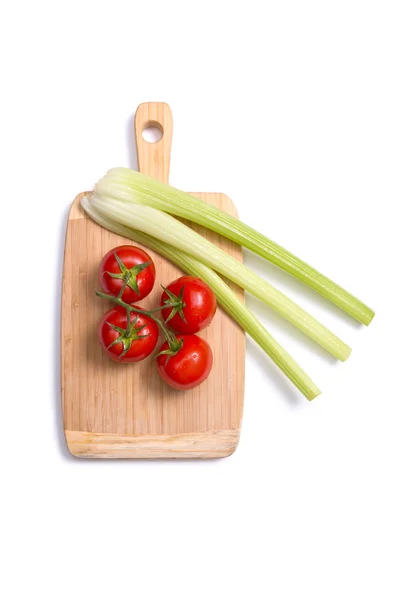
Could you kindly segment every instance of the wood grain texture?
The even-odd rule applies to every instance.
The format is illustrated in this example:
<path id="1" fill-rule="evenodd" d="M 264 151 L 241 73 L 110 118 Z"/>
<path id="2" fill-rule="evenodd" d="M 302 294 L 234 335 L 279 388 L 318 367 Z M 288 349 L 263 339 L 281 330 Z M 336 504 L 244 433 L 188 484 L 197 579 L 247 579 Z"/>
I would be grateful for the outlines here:
<path id="1" fill-rule="evenodd" d="M 245 340 L 243 331 L 219 308 L 210 327 L 200 334 L 210 343 L 214 356 L 214 367 L 208 379 L 198 388 L 183 392 L 171 389 L 158 377 L 153 357 L 137 364 L 118 364 L 108 359 L 101 349 L 97 335 L 97 328 L 102 315 L 110 306 L 107 302 L 96 297 L 98 266 L 103 255 L 112 247 L 128 242 L 125 238 L 116 235 L 100 227 L 88 218 L 80 206 L 81 193 L 75 200 L 70 210 L 65 247 L 62 306 L 62 388 L 64 427 L 69 450 L 75 456 L 105 458 L 214 458 L 231 455 L 238 443 L 243 409 Z M 154 145 L 144 141 L 141 152 L 141 169 L 154 174 L 150 165 L 154 165 L 160 179 L 167 181 L 172 134 L 172 117 L 165 104 L 157 114 L 163 126 L 164 137 Z M 180 269 L 150 250 L 155 263 L 157 274 L 154 292 L 140 303 L 144 308 L 154 308 L 160 301 L 160 283 L 166 284 L 182 274 Z M 212 233 L 192 225 L 198 231 L 241 261 L 242 257 L 241 247 Z M 236 211 L 230 199 L 225 194 L 199 193 L 199 197 L 234 215 Z M 151 117 L 153 123 L 156 117 L 151 106 L 146 110 L 140 106 L 135 121 L 136 134 L 139 148 L 142 130 Z M 238 295 L 243 298 L 242 290 L 232 285 Z M 143 158 L 147 147 L 150 158 Z"/>

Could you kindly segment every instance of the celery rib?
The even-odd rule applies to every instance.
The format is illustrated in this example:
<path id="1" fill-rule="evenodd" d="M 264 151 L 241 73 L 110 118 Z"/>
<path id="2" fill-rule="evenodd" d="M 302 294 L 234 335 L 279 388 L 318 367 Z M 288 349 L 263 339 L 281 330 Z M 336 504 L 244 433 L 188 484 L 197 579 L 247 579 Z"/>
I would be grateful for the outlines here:
<path id="1" fill-rule="evenodd" d="M 188 274 L 199 277 L 213 289 L 218 303 L 227 313 L 232 318 L 245 330 L 305 397 L 310 401 L 320 394 L 320 390 L 316 385 L 297 363 L 269 333 L 262 324 L 255 316 L 238 298 L 228 285 L 214 271 L 186 253 L 175 249 L 174 247 L 151 236 L 120 224 L 113 220 L 106 217 L 95 208 L 86 195 L 81 202 L 82 206 L 89 216 L 101 226 L 131 240 L 141 244 L 155 251 L 175 264 Z"/>
<path id="2" fill-rule="evenodd" d="M 294 255 L 262 234 L 221 210 L 189 194 L 141 174 L 131 169 L 123 168 L 116 168 L 110 170 L 96 185 L 95 190 L 120 200 L 143 204 L 192 221 L 216 232 L 247 248 L 280 267 L 309 286 L 334 303 L 353 317 L 366 325 L 370 323 L 374 315 L 374 311 L 346 290 Z"/>
<path id="3" fill-rule="evenodd" d="M 349 347 L 329 330 L 284 294 L 218 247 L 173 217 L 163 212 L 148 206 L 139 204 L 130 204 L 93 192 L 90 197 L 91 204 L 101 213 L 108 218 L 147 234 L 185 252 L 226 277 L 265 303 L 319 344 L 334 356 L 342 361 L 346 360 L 352 351 Z"/>

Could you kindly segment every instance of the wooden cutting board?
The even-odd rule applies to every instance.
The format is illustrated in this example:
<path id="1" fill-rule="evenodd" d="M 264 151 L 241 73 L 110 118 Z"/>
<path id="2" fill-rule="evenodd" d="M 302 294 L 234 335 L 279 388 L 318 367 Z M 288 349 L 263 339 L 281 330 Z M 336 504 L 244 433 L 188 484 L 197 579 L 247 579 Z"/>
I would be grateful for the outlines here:
<path id="1" fill-rule="evenodd" d="M 98 289 L 97 272 L 102 256 L 113 247 L 128 241 L 96 225 L 80 208 L 80 193 L 72 204 L 69 216 L 65 247 L 63 282 L 61 343 L 62 351 L 62 394 L 64 427 L 67 445 L 73 456 L 99 458 L 213 458 L 230 456 L 238 445 L 243 408 L 245 339 L 243 331 L 219 308 L 210 327 L 200 334 L 210 343 L 214 356 L 214 367 L 209 377 L 201 386 L 185 392 L 172 390 L 159 378 L 153 356 L 138 364 L 118 364 L 108 359 L 101 349 L 96 333 L 102 315 L 109 307 L 108 302 L 95 296 Z M 168 183 L 172 135 L 172 115 L 169 106 L 163 103 L 144 103 L 139 106 L 135 119 L 135 131 L 140 172 Z M 160 303 L 160 283 L 166 285 L 182 274 L 180 270 L 154 252 L 149 250 L 156 267 L 157 277 L 153 293 L 140 304 L 146 308 L 153 308 Z M 236 216 L 236 210 L 231 200 L 222 193 L 195 193 L 201 198 Z M 237 245 L 199 227 L 193 227 L 241 261 L 243 252 Z M 146 142 L 141 134 L 148 126 L 156 126 L 163 134 L 157 143 Z M 238 287 L 231 286 L 242 299 L 244 294 Z"/>

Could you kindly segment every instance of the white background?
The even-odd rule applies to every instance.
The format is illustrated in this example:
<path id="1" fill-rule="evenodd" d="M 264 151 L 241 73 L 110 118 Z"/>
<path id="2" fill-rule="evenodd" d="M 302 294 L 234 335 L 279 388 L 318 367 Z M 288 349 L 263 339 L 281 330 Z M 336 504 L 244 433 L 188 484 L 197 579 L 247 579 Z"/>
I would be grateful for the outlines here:
<path id="1" fill-rule="evenodd" d="M 0 594 L 5 599 L 180 599 L 268 598 L 272 600 L 398 599 L 400 595 L 399 388 L 399 161 L 400 157 L 399 4 L 395 1 L 178 2 L 174 1 L 50 2 L 40 1 L 2 3 L 0 17 L 1 83 L 0 139 L 1 149 L 1 325 L 2 336 L 1 437 L 2 476 L 0 544 L 4 546 Z M 224 191 L 234 199 L 242 219 L 312 263 L 371 305 L 378 314 L 369 328 L 361 327 L 289 277 L 247 253 L 245 261 L 319 317 L 354 348 L 349 362 L 339 365 L 250 298 L 248 304 L 325 391 L 313 404 L 303 399 L 252 344 L 248 343 L 243 431 L 238 451 L 228 459 L 217 461 L 87 461 L 70 458 L 63 443 L 59 389 L 59 315 L 62 254 L 68 206 L 78 192 L 89 188 L 111 166 L 135 166 L 132 118 L 138 103 L 151 100 L 168 101 L 175 119 L 170 182 L 185 190 Z"/>

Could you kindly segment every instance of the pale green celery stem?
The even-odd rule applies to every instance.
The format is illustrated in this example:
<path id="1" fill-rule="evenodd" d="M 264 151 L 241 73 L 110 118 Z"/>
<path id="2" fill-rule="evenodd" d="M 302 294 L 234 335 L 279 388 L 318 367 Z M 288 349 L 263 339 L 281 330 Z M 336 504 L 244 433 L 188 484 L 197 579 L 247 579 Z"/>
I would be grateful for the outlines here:
<path id="1" fill-rule="evenodd" d="M 374 311 L 350 293 L 300 259 L 260 233 L 223 211 L 177 189 L 157 181 L 130 169 L 117 168 L 111 170 L 95 186 L 96 191 L 103 190 L 106 194 L 116 198 L 141 203 L 187 219 L 213 230 L 260 255 L 280 267 L 311 287 L 362 323 L 368 325 L 374 316 Z"/>
<path id="2" fill-rule="evenodd" d="M 317 386 L 296 362 L 268 332 L 261 323 L 254 315 L 237 297 L 231 289 L 214 271 L 186 253 L 175 248 L 146 234 L 127 227 L 105 217 L 92 206 L 87 196 L 82 201 L 82 206 L 89 216 L 100 225 L 122 236 L 144 245 L 170 260 L 188 274 L 199 277 L 213 289 L 218 303 L 259 345 L 262 349 L 308 400 L 314 399 L 320 392 Z"/>
<path id="3" fill-rule="evenodd" d="M 118 222 L 148 234 L 186 252 L 231 280 L 271 307 L 337 358 L 343 361 L 347 359 L 350 354 L 351 350 L 346 344 L 310 315 L 276 288 L 254 273 L 244 265 L 176 219 L 156 209 L 138 204 L 128 204 L 108 197 L 100 196 L 94 192 L 91 196 L 91 203 L 104 215 Z"/>

